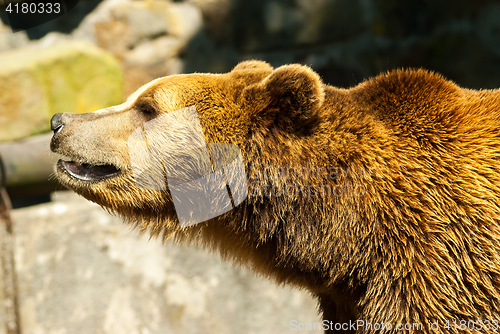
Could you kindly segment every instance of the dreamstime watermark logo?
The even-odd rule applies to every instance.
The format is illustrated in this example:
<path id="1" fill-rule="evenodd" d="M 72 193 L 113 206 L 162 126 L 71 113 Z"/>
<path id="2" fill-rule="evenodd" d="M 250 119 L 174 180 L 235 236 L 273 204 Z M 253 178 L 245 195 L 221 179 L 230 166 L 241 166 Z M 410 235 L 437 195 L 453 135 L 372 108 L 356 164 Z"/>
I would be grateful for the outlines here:
<path id="1" fill-rule="evenodd" d="M 0 0 L 0 17 L 6 18 L 13 32 L 16 32 L 29 29 L 51 21 L 65 14 L 72 9 L 78 4 L 79 0 L 46 0 L 42 1 L 38 0 L 3 0 L 3 6 Z"/>
<path id="2" fill-rule="evenodd" d="M 181 226 L 187 226 L 202 222 L 218 216 L 237 206 L 246 199 L 248 191 L 245 169 L 241 152 L 237 145 L 226 143 L 218 143 L 207 145 L 195 106 L 191 106 L 158 117 L 146 123 L 131 134 L 128 140 L 129 153 L 134 180 L 139 188 L 153 190 L 169 190 L 171 194 L 177 215 Z"/>

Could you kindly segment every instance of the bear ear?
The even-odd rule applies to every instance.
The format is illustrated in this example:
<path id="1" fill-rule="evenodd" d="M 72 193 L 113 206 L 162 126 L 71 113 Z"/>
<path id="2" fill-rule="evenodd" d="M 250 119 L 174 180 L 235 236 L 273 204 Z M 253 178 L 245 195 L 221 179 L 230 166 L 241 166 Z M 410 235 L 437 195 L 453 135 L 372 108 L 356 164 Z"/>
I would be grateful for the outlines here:
<path id="1" fill-rule="evenodd" d="M 318 74 L 308 67 L 302 65 L 294 64 L 292 65 L 285 65 L 276 69 L 259 83 L 248 87 L 244 92 L 245 98 L 248 102 L 255 101 L 258 105 L 255 111 L 258 113 L 257 117 L 267 119 L 274 117 L 273 123 L 277 126 L 282 128 L 307 130 L 318 121 L 318 112 L 325 98 L 325 94 L 322 81 Z"/>

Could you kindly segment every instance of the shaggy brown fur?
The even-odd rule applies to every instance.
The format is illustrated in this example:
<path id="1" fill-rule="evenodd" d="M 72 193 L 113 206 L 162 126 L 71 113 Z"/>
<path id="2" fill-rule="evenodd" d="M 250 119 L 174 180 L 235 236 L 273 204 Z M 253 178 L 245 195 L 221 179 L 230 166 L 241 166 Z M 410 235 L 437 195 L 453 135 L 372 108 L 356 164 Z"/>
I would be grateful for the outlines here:
<path id="1" fill-rule="evenodd" d="M 102 180 L 86 182 L 72 176 L 60 161 L 56 174 L 64 185 L 156 235 L 194 242 L 219 251 L 223 256 L 278 281 L 306 288 L 317 296 L 325 319 L 339 324 L 360 319 L 373 324 L 390 323 L 393 329 L 377 330 L 365 326 L 357 328 L 357 333 L 394 332 L 397 323 L 423 323 L 423 332 L 432 332 L 427 323 L 439 321 L 440 333 L 469 333 L 474 331 L 460 326 L 460 320 L 474 321 L 477 330 L 481 321 L 491 321 L 492 326 L 481 331 L 495 332 L 493 322 L 500 320 L 500 90 L 478 91 L 463 89 L 435 74 L 421 70 L 402 70 L 385 74 L 347 90 L 324 85 L 310 67 L 289 65 L 274 69 L 264 62 L 243 62 L 227 74 L 191 74 L 161 78 L 140 89 L 125 104 L 96 113 L 80 115 L 58 114 L 53 121 L 55 132 L 50 148 L 76 162 L 97 165 L 112 164 L 121 172 Z M 238 145 L 242 151 L 248 176 L 249 196 L 240 206 L 212 220 L 186 228 L 179 227 L 169 192 L 146 190 L 137 187 L 131 176 L 127 140 L 133 130 L 157 116 L 191 105 L 196 106 L 208 143 L 227 142 Z"/>

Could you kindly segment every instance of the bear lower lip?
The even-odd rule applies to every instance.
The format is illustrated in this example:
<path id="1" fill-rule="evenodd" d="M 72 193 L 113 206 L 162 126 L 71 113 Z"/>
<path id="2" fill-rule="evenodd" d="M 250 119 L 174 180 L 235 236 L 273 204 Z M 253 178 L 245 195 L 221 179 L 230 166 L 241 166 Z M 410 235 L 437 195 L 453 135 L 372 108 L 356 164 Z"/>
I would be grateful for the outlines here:
<path id="1" fill-rule="evenodd" d="M 59 160 L 58 166 L 65 170 L 69 175 L 79 180 L 84 181 L 96 181 L 116 176 L 120 173 L 119 169 L 112 165 L 95 165 L 70 161 Z"/>

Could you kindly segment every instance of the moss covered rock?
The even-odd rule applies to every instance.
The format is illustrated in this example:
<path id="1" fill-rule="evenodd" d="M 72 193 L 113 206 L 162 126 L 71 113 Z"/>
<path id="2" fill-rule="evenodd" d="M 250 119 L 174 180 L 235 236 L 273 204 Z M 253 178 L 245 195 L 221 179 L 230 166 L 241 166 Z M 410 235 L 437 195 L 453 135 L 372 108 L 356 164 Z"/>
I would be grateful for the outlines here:
<path id="1" fill-rule="evenodd" d="M 61 112 L 85 113 L 119 103 L 122 99 L 122 88 L 123 82 L 121 70 L 116 60 L 110 55 L 90 44 L 76 41 L 62 44 L 47 46 L 36 45 L 6 52 L 0 55 L 0 141 L 4 141 L 18 139 L 50 130 L 49 120 L 53 114 Z"/>

